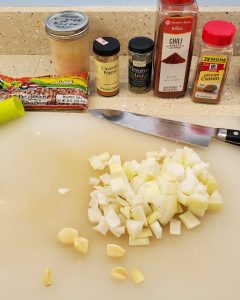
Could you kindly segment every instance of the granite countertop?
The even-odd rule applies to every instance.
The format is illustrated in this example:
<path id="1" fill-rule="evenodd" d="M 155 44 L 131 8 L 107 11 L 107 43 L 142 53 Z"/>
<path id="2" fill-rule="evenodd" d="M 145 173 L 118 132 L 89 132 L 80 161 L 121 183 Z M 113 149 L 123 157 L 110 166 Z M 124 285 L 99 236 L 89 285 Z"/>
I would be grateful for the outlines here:
<path id="1" fill-rule="evenodd" d="M 232 60 L 226 84 L 220 104 L 216 105 L 192 103 L 190 94 L 192 79 L 196 64 L 196 56 L 193 60 L 189 82 L 189 88 L 187 94 L 184 98 L 176 99 L 163 99 L 153 96 L 152 91 L 146 94 L 137 95 L 132 93 L 128 90 L 127 65 L 127 57 L 120 57 L 121 62 L 120 77 L 120 85 L 121 91 L 116 97 L 106 98 L 100 96 L 95 93 L 94 80 L 94 71 L 92 65 L 90 87 L 91 89 L 90 108 L 102 108 L 117 109 L 146 114 L 163 116 L 171 118 L 182 116 L 192 116 L 196 115 L 201 116 L 231 116 L 233 117 L 240 116 L 240 83 L 239 79 L 240 69 L 240 57 L 234 56 Z M 48 75 L 53 73 L 53 67 L 50 60 L 50 56 L 46 55 L 0 55 L 0 72 L 6 75 L 19 77 L 30 76 Z"/>

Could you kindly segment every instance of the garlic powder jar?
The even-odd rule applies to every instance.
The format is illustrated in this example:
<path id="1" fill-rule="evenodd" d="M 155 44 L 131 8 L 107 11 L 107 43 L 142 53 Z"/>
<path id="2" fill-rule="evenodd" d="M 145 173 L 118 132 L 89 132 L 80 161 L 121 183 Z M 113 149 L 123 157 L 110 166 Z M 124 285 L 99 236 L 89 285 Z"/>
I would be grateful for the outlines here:
<path id="1" fill-rule="evenodd" d="M 74 75 L 83 72 L 89 72 L 89 60 L 90 56 L 89 39 L 88 28 L 89 30 L 89 21 L 87 15 L 81 12 L 77 11 L 64 11 L 57 13 L 53 14 L 47 17 L 44 23 L 47 34 L 49 38 L 51 50 L 52 59 L 55 69 L 56 73 L 59 75 Z"/>

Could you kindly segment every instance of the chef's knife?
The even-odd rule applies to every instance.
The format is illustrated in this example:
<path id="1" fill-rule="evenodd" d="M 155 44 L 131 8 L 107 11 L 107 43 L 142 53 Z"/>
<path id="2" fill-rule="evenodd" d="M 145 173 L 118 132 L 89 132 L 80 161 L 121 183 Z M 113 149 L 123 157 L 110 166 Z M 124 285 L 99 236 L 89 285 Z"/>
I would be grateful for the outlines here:
<path id="1" fill-rule="evenodd" d="M 189 144 L 206 147 L 210 144 L 211 138 L 215 138 L 219 140 L 240 146 L 240 130 L 229 129 L 221 128 L 214 128 L 198 125 L 188 123 L 169 120 L 156 117 L 132 113 L 115 110 L 92 109 L 90 113 L 99 118 L 107 120 L 119 125 L 135 130 L 146 133 L 152 135 L 158 136 L 172 140 L 182 142 Z"/>

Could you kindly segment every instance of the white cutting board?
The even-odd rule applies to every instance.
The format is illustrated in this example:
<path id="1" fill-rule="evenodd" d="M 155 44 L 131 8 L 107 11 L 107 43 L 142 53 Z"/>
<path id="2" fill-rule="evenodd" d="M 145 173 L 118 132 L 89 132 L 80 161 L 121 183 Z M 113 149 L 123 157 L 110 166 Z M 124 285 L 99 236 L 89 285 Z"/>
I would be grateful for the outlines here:
<path id="1" fill-rule="evenodd" d="M 224 211 L 216 214 L 207 214 L 199 227 L 191 231 L 184 230 L 180 237 L 169 235 L 167 226 L 162 240 L 153 240 L 150 247 L 129 248 L 125 238 L 117 239 L 110 236 L 105 237 L 91 230 L 86 214 L 89 198 L 88 178 L 96 173 L 88 166 L 87 157 L 105 151 L 122 154 L 123 159 L 141 159 L 146 151 L 158 149 L 163 146 L 172 149 L 183 145 L 126 129 L 95 118 L 87 114 L 35 112 L 26 114 L 25 118 L 13 122 L 0 127 L 0 300 L 14 300 L 18 299 L 29 300 L 109 299 L 198 300 L 215 300 L 237 299 L 239 294 L 240 262 L 240 170 L 240 148 L 217 141 L 212 142 L 208 149 L 195 148 L 201 157 L 211 163 L 211 170 L 219 182 L 225 202 Z M 58 230 L 66 226 L 78 227 L 80 234 L 90 239 L 90 249 L 87 256 L 80 255 L 70 247 L 64 247 L 55 240 Z M 137 286 L 130 281 L 124 282 L 117 282 L 109 276 L 110 269 L 119 265 L 129 269 L 135 266 L 139 267 L 145 275 L 145 283 Z M 107 259 L 105 247 L 108 242 L 117 242 L 126 248 L 128 254 L 122 259 Z M 210 121 L 195 117 L 194 122 L 219 126 L 220 124 L 240 129 L 240 119 L 228 119 L 216 118 Z M 46 266 L 52 267 L 53 283 L 48 289 L 42 285 L 42 273 Z M 69 192 L 63 195 L 58 194 L 59 187 L 70 188 Z"/>

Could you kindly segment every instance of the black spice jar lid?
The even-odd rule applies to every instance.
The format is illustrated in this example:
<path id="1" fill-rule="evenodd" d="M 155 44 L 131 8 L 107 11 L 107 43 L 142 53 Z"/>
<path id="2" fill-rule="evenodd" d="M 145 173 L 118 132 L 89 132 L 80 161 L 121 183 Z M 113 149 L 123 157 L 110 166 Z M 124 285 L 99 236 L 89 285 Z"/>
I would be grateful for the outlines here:
<path id="1" fill-rule="evenodd" d="M 120 50 L 120 45 L 119 41 L 115 38 L 111 37 L 102 37 L 96 39 L 93 44 L 93 52 L 98 55 L 103 56 L 109 56 L 116 55 Z"/>
<path id="2" fill-rule="evenodd" d="M 154 43 L 153 40 L 147 37 L 139 36 L 140 37 L 135 37 L 130 40 L 128 45 L 128 49 L 133 52 L 141 54 L 152 51 L 154 47 Z"/>

